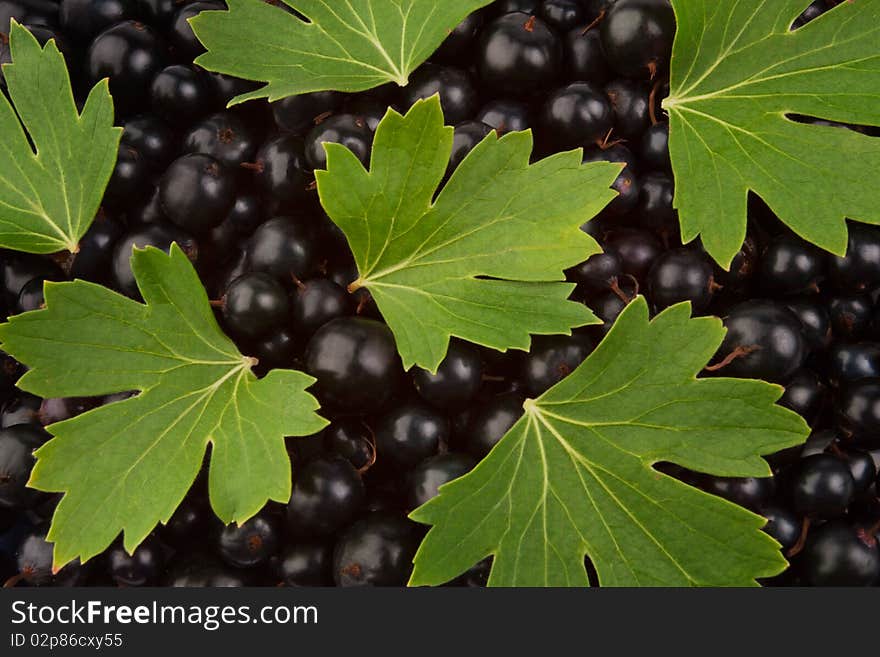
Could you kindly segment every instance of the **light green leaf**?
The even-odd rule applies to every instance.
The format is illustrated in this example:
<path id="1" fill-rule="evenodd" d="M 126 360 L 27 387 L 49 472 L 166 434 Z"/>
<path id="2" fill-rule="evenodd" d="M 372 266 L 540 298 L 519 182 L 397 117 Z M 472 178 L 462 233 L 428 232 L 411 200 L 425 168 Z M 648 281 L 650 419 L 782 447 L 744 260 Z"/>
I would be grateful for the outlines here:
<path id="1" fill-rule="evenodd" d="M 412 513 L 412 519 L 432 526 L 416 556 L 412 585 L 434 585 L 450 580 L 490 554 L 495 554 L 489 584 L 497 586 L 587 586 L 584 554 L 590 557 L 603 586 L 755 585 L 755 579 L 780 573 L 786 565 L 776 542 L 761 531 L 764 519 L 731 503 L 702 492 L 652 468 L 656 462 L 669 462 L 717 476 L 768 476 L 771 470 L 761 456 L 805 441 L 809 428 L 798 415 L 774 404 L 783 389 L 761 381 L 694 377 L 717 350 L 725 331 L 717 318 L 689 318 L 689 304 L 674 305 L 649 322 L 647 302 L 640 297 L 626 308 L 600 346 L 575 372 L 537 399 L 525 401 L 525 414 L 474 471 L 440 488 L 440 495 Z"/>
<path id="2" fill-rule="evenodd" d="M 529 348 L 530 334 L 571 333 L 569 329 L 598 321 L 584 305 L 566 300 L 574 287 L 564 282 L 563 271 L 601 250 L 579 227 L 602 209 L 615 196 L 609 187 L 620 171 L 620 165 L 607 163 L 581 164 L 580 150 L 558 154 L 531 165 L 532 138 L 530 132 L 510 133 L 500 139 L 492 132 L 460 165 L 435 200 L 436 190 L 445 174 L 451 150 L 454 129 L 445 126 L 438 96 L 416 103 L 405 118 L 391 109 L 377 128 L 369 173 L 349 150 L 339 144 L 326 144 L 328 170 L 316 172 L 319 194 L 326 212 L 345 234 L 357 262 L 359 277 L 349 289 L 368 288 L 395 337 L 405 369 L 415 364 L 434 371 L 444 357 L 451 335 L 500 350 Z"/>
<path id="3" fill-rule="evenodd" d="M 747 191 L 755 191 L 789 227 L 805 239 L 842 256 L 847 244 L 845 217 L 868 223 L 880 223 L 880 187 L 865 182 L 867 173 L 880 169 L 880 140 L 845 129 L 797 123 L 787 116 L 794 114 L 863 125 L 880 125 L 880 0 L 846 1 L 796 31 L 789 31 L 793 21 L 808 5 L 808 0 L 673 0 L 678 26 L 671 67 L 671 95 L 663 104 L 670 116 L 670 151 L 676 179 L 675 205 L 679 210 L 683 239 L 701 237 L 703 245 L 721 265 L 728 267 L 745 238 Z"/>
<path id="4" fill-rule="evenodd" d="M 158 524 L 168 520 L 195 479 L 209 443 L 212 447 L 209 484 L 211 504 L 221 520 L 243 522 L 271 500 L 286 502 L 291 495 L 291 468 L 283 437 L 313 434 L 327 423 L 315 413 L 317 401 L 304 390 L 315 380 L 299 371 L 274 370 L 258 381 L 251 370 L 255 361 L 242 355 L 218 327 L 204 290 L 192 265 L 175 243 L 169 255 L 153 248 L 134 252 L 132 264 L 145 304 L 140 304 L 100 286 L 82 281 L 45 284 L 46 308 L 14 317 L 0 327 L 1 347 L 31 368 L 18 383 L 22 389 L 44 397 L 89 396 L 139 390 L 137 396 L 101 407 L 47 428 L 55 437 L 36 452 L 37 460 L 29 485 L 41 490 L 66 493 L 56 511 L 48 538 L 55 543 L 55 566 L 59 567 L 79 556 L 86 560 L 102 551 L 124 530 L 126 548 L 131 552 Z"/>
<path id="5" fill-rule="evenodd" d="M 234 103 L 256 98 L 268 98 L 272 101 L 296 94 L 325 90 L 354 92 L 367 90 L 389 82 L 405 87 L 409 75 L 437 49 L 448 35 L 467 15 L 489 4 L 491 0 L 297 0 L 282 0 L 272 3 L 249 0 L 227 0 L 228 11 L 206 11 L 191 19 L 194 32 L 207 49 L 195 62 L 209 70 L 267 83 L 264 87 L 234 99 Z M 304 21 L 288 12 L 281 2 L 305 16 L 310 22 Z"/>
<path id="6" fill-rule="evenodd" d="M 0 96 L 0 247 L 35 253 L 51 253 L 65 250 L 76 252 L 79 240 L 93 220 L 114 167 L 122 129 L 113 127 L 114 111 L 107 81 L 103 80 L 91 90 L 81 114 L 77 112 L 64 59 L 52 39 L 42 49 L 32 34 L 13 20 L 10 35 L 12 63 L 2 66 L 13 107 L 4 95 Z M 28 134 L 36 149 L 36 154 L 28 140 Z"/>

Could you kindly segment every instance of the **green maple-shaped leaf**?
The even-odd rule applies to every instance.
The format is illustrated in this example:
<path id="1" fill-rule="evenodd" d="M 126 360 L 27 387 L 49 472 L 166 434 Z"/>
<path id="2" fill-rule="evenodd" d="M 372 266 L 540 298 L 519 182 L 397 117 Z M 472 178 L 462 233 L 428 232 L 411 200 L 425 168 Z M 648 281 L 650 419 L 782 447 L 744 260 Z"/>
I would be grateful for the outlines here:
<path id="1" fill-rule="evenodd" d="M 369 172 L 345 146 L 326 143 L 328 170 L 316 172 L 320 199 L 329 216 L 344 232 L 357 262 L 359 277 L 349 289 L 367 287 L 395 336 L 405 368 L 415 364 L 434 371 L 443 359 L 451 335 L 500 350 L 529 347 L 530 334 L 569 333 L 571 328 L 595 322 L 595 317 L 583 305 L 566 300 L 574 287 L 564 282 L 563 270 L 583 261 L 600 250 L 595 241 L 578 228 L 614 198 L 610 187 L 621 165 L 606 163 L 581 164 L 580 150 L 558 154 L 531 165 L 532 135 L 527 132 L 488 136 L 463 161 L 438 195 L 437 189 L 447 170 L 454 130 L 445 126 L 438 97 L 416 103 L 404 118 L 391 109 L 377 128 Z"/>
<path id="2" fill-rule="evenodd" d="M 181 250 L 174 244 L 169 255 L 153 248 L 133 252 L 132 264 L 145 304 L 138 303 L 98 285 L 81 281 L 45 284 L 46 309 L 13 317 L 0 327 L 1 348 L 31 367 L 18 383 L 20 388 L 44 397 L 88 396 L 138 390 L 138 395 L 47 427 L 55 437 L 36 452 L 37 460 L 29 485 L 41 490 L 66 493 L 56 510 L 48 539 L 55 543 L 55 563 L 58 568 L 78 556 L 85 560 L 103 551 L 124 529 L 126 548 L 131 551 L 160 523 L 168 520 L 197 476 L 208 444 L 212 445 L 209 483 L 211 503 L 221 520 L 243 522 L 271 500 L 286 502 L 291 494 L 291 472 L 284 436 L 311 435 L 327 423 L 315 413 L 317 401 L 304 390 L 315 380 L 297 371 L 274 370 L 258 381 L 250 369 L 255 361 L 242 355 L 218 327 L 199 277 Z"/>
<path id="3" fill-rule="evenodd" d="M 12 63 L 2 66 L 13 107 L 4 94 L 0 96 L 0 247 L 36 253 L 50 253 L 67 250 L 75 253 L 79 241 L 93 220 L 114 167 L 122 129 L 113 127 L 114 110 L 106 79 L 91 90 L 81 113 L 77 112 L 64 59 L 52 39 L 42 49 L 32 34 L 13 20 L 9 37 Z M 36 149 L 32 149 L 28 134 Z"/>
<path id="4" fill-rule="evenodd" d="M 450 580 L 486 556 L 495 554 L 489 585 L 518 586 L 587 586 L 584 554 L 592 560 L 602 585 L 754 585 L 755 579 L 779 573 L 786 565 L 776 542 L 760 530 L 765 520 L 731 503 L 702 492 L 652 468 L 661 460 L 718 476 L 769 476 L 771 470 L 761 456 L 803 442 L 809 429 L 798 415 L 774 404 L 783 389 L 757 380 L 694 378 L 719 347 L 725 329 L 717 318 L 689 318 L 689 304 L 675 305 L 649 322 L 647 304 L 641 297 L 627 307 L 600 346 L 575 372 L 537 399 L 525 402 L 525 414 L 473 472 L 442 487 L 440 495 L 412 513 L 414 520 L 433 525 L 416 556 L 412 585 L 437 584 Z"/>
<path id="5" fill-rule="evenodd" d="M 362 91 L 390 82 L 405 86 L 409 75 L 437 49 L 452 29 L 469 14 L 489 4 L 491 0 L 290 0 L 280 1 L 307 18 L 306 22 L 288 12 L 279 2 L 271 3 L 254 0 L 227 0 L 228 11 L 204 11 L 191 20 L 194 32 L 207 49 L 195 62 L 210 70 L 267 83 L 264 87 L 234 99 L 232 103 L 266 97 L 273 101 L 291 95 L 323 90 Z"/>
<path id="6" fill-rule="evenodd" d="M 880 187 L 865 182 L 865 174 L 880 169 L 880 140 L 842 128 L 798 123 L 788 117 L 795 114 L 860 125 L 880 125 L 880 0 L 846 1 L 794 32 L 789 27 L 807 4 L 807 0 L 672 0 L 678 24 L 671 69 L 671 94 L 664 104 L 670 116 L 670 151 L 676 178 L 676 201 L 684 239 L 700 236 L 705 247 L 720 264 L 728 266 L 745 238 L 747 190 L 760 195 L 783 221 L 805 239 L 842 256 L 847 243 L 845 217 L 868 223 L 880 223 Z"/>

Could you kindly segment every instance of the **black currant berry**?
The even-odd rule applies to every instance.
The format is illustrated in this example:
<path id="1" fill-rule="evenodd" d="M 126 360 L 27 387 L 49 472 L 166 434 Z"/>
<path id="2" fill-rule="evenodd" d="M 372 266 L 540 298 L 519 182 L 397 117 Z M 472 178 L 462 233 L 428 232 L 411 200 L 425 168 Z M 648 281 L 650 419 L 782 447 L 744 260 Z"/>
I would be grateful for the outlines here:
<path id="1" fill-rule="evenodd" d="M 460 408 L 468 404 L 474 397 L 482 385 L 483 365 L 478 350 L 466 343 L 458 341 L 452 341 L 445 357 L 434 374 L 422 368 L 414 368 L 412 375 L 416 389 L 423 399 L 433 406 L 442 409 Z"/>
<path id="2" fill-rule="evenodd" d="M 333 534 L 351 523 L 360 511 L 364 502 L 365 492 L 361 478 L 354 466 L 346 459 L 334 456 L 317 458 L 304 466 L 297 472 L 287 510 L 288 529 L 296 535 L 313 537 Z"/>
<path id="3" fill-rule="evenodd" d="M 454 125 L 471 118 L 476 113 L 478 96 L 470 76 L 466 71 L 456 68 L 425 65 L 413 74 L 408 85 L 401 91 L 400 104 L 405 111 L 421 99 L 426 99 L 438 93 L 447 126 Z"/>
<path id="4" fill-rule="evenodd" d="M 712 267 L 705 255 L 695 249 L 686 247 L 667 251 L 660 255 L 654 262 L 647 276 L 648 290 L 649 297 L 658 311 L 680 302 L 689 301 L 695 314 L 699 314 L 705 311 L 711 302 L 717 286 L 714 280 Z"/>
<path id="5" fill-rule="evenodd" d="M 373 133 L 362 118 L 351 114 L 337 114 L 323 121 L 312 129 L 305 138 L 305 153 L 306 161 L 312 170 L 326 169 L 327 160 L 324 143 L 335 143 L 347 147 L 366 167 L 369 163 L 373 137 Z"/>
<path id="6" fill-rule="evenodd" d="M 623 77 L 652 79 L 668 65 L 676 29 L 675 16 L 669 0 L 617 0 L 609 9 L 600 26 L 603 48 L 610 66 Z"/>
<path id="7" fill-rule="evenodd" d="M 382 513 L 372 513 L 355 524 L 344 533 L 335 546 L 333 564 L 333 576 L 337 586 L 405 586 L 412 570 L 412 560 L 420 540 L 420 534 L 415 524 L 403 517 Z"/>
<path id="8" fill-rule="evenodd" d="M 159 184 L 159 196 L 162 207 L 167 217 L 173 222 L 188 232 L 195 234 L 201 234 L 220 224 L 224 219 L 233 205 L 236 195 L 236 184 L 233 176 L 222 164 L 212 157 L 200 154 L 190 154 L 179 158 L 168 167 Z"/>
<path id="9" fill-rule="evenodd" d="M 438 412 L 422 404 L 416 403 L 402 405 L 384 416 L 380 421 L 375 434 L 377 461 L 405 471 L 413 467 L 423 460 L 437 453 L 441 446 L 448 443 L 450 431 L 448 420 Z"/>
<path id="10" fill-rule="evenodd" d="M 551 86 L 558 77 L 561 69 L 562 49 L 559 38 L 543 20 L 525 13 L 510 13 L 497 18 L 482 31 L 477 60 L 477 67 L 483 83 L 496 92 L 520 96 L 534 95 Z"/>
<path id="11" fill-rule="evenodd" d="M 449 452 L 430 457 L 418 464 L 409 474 L 407 480 L 407 496 L 409 507 L 414 509 L 426 503 L 438 495 L 439 487 L 468 473 L 477 463 L 473 457 L 466 454 Z"/>
<path id="12" fill-rule="evenodd" d="M 252 272 L 235 279 L 228 288 L 223 298 L 222 309 L 224 324 L 236 335 L 247 337 L 259 337 L 281 327 L 288 319 L 290 307 L 287 292 L 275 279 L 264 273 Z"/>

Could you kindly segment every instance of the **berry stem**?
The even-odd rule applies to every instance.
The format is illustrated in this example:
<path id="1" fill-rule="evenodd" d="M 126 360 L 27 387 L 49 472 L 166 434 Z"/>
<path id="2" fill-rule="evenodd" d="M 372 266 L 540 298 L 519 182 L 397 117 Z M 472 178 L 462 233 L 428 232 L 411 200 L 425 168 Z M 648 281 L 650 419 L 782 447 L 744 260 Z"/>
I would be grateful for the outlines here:
<path id="1" fill-rule="evenodd" d="M 737 359 L 748 355 L 760 349 L 760 347 L 756 345 L 748 345 L 746 346 L 738 346 L 732 351 L 721 361 L 713 365 L 707 365 L 704 369 L 705 371 L 712 372 L 719 371 Z"/>
<path id="2" fill-rule="evenodd" d="M 807 536 L 810 528 L 811 522 L 809 517 L 805 517 L 803 521 L 800 535 L 797 541 L 786 554 L 787 557 L 792 558 L 802 551 L 806 542 Z"/>

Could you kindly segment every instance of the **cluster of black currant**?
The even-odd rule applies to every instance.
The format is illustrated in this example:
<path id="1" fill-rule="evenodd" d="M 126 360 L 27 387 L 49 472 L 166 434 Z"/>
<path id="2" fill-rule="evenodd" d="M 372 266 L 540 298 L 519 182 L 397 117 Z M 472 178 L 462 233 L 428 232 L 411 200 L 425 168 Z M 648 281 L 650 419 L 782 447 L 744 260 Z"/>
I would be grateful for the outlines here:
<path id="1" fill-rule="evenodd" d="M 680 244 L 662 99 L 668 94 L 668 68 L 676 23 L 668 0 L 500 0 L 464 20 L 403 90 L 388 85 L 362 94 L 321 92 L 224 109 L 229 99 L 254 87 L 248 82 L 204 71 L 191 62 L 202 50 L 186 19 L 224 3 L 171 0 L 0 0 L 0 33 L 14 16 L 42 41 L 54 38 L 65 55 L 79 102 L 97 80 L 108 76 L 124 138 L 102 208 L 76 255 L 65 259 L 1 253 L 3 316 L 41 308 L 43 281 L 82 278 L 139 296 L 128 260 L 133 246 L 180 244 L 195 264 L 224 328 L 245 353 L 259 358 L 258 374 L 279 366 L 301 369 L 317 377 L 315 392 L 331 425 L 318 436 L 289 440 L 295 483 L 288 505 L 270 505 L 243 526 L 224 526 L 211 514 L 203 474 L 169 523 L 161 527 L 130 556 L 119 544 L 85 565 L 72 564 L 53 576 L 45 526 L 58 499 L 24 487 L 33 463 L 31 451 L 49 438 L 42 427 L 116 399 L 39 399 L 14 388 L 23 366 L 6 356 L 0 368 L 0 577 L 10 584 L 97 584 L 194 586 L 406 584 L 423 530 L 405 515 L 435 495 L 439 486 L 469 471 L 519 418 L 525 398 L 538 396 L 579 366 L 630 300 L 644 293 L 655 311 L 688 300 L 696 313 L 722 316 L 729 333 L 705 375 L 755 377 L 785 385 L 784 405 L 800 413 L 815 430 L 806 447 L 776 454 L 772 479 L 722 479 L 669 467 L 669 473 L 767 516 L 769 532 L 792 559 L 792 569 L 769 584 L 873 584 L 880 578 L 878 471 L 880 442 L 880 229 L 852 224 L 848 254 L 843 259 L 820 252 L 787 230 L 757 198 L 751 201 L 748 238 L 729 271 L 720 270 L 697 244 Z M 391 334 L 365 290 L 346 291 L 358 273 L 344 238 L 319 207 L 312 171 L 325 166 L 323 142 L 343 143 L 367 164 L 374 130 L 390 105 L 404 111 L 417 100 L 439 93 L 447 123 L 456 127 L 450 172 L 489 131 L 534 130 L 536 157 L 583 146 L 585 159 L 627 163 L 614 185 L 619 195 L 586 229 L 605 249 L 568 272 L 577 299 L 589 305 L 605 323 L 566 335 L 535 338 L 530 351 L 503 354 L 454 340 L 438 372 L 403 371 Z M 486 559 L 454 583 L 484 585 L 490 564 Z M 792 26 L 795 30 L 837 2 L 816 0 Z"/>

